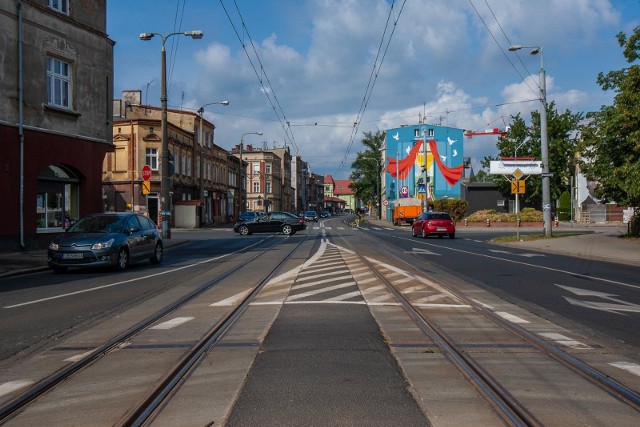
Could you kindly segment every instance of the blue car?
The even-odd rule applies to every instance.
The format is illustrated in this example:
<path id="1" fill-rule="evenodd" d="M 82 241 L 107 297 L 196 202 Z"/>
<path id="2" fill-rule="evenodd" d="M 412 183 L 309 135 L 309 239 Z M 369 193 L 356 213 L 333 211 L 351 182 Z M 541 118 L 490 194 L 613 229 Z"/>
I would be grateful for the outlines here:
<path id="1" fill-rule="evenodd" d="M 48 266 L 56 272 L 63 272 L 72 267 L 94 267 L 109 266 L 119 270 L 124 270 L 133 262 L 147 259 L 154 264 L 160 263 L 163 258 L 163 245 L 160 233 L 155 224 L 148 218 L 142 215 L 134 213 L 103 213 L 88 215 L 77 222 L 51 242 L 48 249 Z"/>

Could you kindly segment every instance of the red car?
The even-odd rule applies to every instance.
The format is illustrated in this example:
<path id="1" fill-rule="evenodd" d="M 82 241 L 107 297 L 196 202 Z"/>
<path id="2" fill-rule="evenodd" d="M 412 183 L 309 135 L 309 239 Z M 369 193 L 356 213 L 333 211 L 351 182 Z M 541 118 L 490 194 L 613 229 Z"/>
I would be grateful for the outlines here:
<path id="1" fill-rule="evenodd" d="M 455 223 L 449 214 L 445 212 L 424 212 L 418 216 L 418 217 L 412 224 L 412 237 L 421 236 L 425 238 L 431 235 L 436 235 L 440 238 L 447 234 L 451 239 L 455 239 Z"/>

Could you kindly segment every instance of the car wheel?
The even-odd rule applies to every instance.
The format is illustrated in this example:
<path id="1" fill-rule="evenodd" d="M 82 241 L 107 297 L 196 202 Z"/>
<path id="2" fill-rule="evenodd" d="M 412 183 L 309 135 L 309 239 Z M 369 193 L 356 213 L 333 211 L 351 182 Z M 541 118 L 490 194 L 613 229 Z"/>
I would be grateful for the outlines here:
<path id="1" fill-rule="evenodd" d="M 162 243 L 158 242 L 155 247 L 153 256 L 149 259 L 152 264 L 160 264 L 163 258 L 163 248 Z"/>
<path id="2" fill-rule="evenodd" d="M 416 234 L 415 229 L 412 225 L 412 237 L 417 237 L 417 232 Z"/>
<path id="3" fill-rule="evenodd" d="M 282 229 L 283 234 L 288 235 L 292 234 L 293 230 L 291 226 L 287 224 L 283 226 Z"/>
<path id="4" fill-rule="evenodd" d="M 249 229 L 246 225 L 243 225 L 239 227 L 239 233 L 244 236 L 248 235 L 250 234 Z"/>
<path id="5" fill-rule="evenodd" d="M 451 233 L 449 236 L 450 239 L 454 239 L 455 237 L 455 233 Z"/>
<path id="6" fill-rule="evenodd" d="M 117 270 L 122 271 L 126 270 L 128 266 L 129 262 L 129 256 L 128 252 L 126 248 L 123 247 L 119 249 L 117 257 L 117 261 L 115 267 Z"/>

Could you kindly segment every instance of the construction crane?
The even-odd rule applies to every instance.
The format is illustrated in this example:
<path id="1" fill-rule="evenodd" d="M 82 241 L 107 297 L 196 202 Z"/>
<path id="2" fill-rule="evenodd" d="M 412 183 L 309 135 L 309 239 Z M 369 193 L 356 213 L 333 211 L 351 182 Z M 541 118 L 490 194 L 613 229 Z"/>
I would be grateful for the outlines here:
<path id="1" fill-rule="evenodd" d="M 493 128 L 491 129 L 486 129 L 483 131 L 476 131 L 466 130 L 463 134 L 465 138 L 471 138 L 474 136 L 497 135 L 501 135 L 500 136 L 507 134 L 508 129 L 506 130 L 501 130 L 498 128 Z"/>

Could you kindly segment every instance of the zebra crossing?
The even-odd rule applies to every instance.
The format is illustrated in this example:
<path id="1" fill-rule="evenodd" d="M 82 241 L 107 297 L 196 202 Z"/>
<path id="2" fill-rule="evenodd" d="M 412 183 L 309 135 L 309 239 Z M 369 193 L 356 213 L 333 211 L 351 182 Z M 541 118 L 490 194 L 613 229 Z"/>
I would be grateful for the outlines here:
<path id="1" fill-rule="evenodd" d="M 400 304 L 395 297 L 361 259 L 354 252 L 323 239 L 318 252 L 304 264 L 270 281 L 252 304 L 345 304 L 396 305 Z M 438 284 L 426 278 L 409 273 L 392 266 L 373 259 L 369 259 L 396 288 L 414 304 L 421 308 L 459 308 L 468 307 Z"/>

